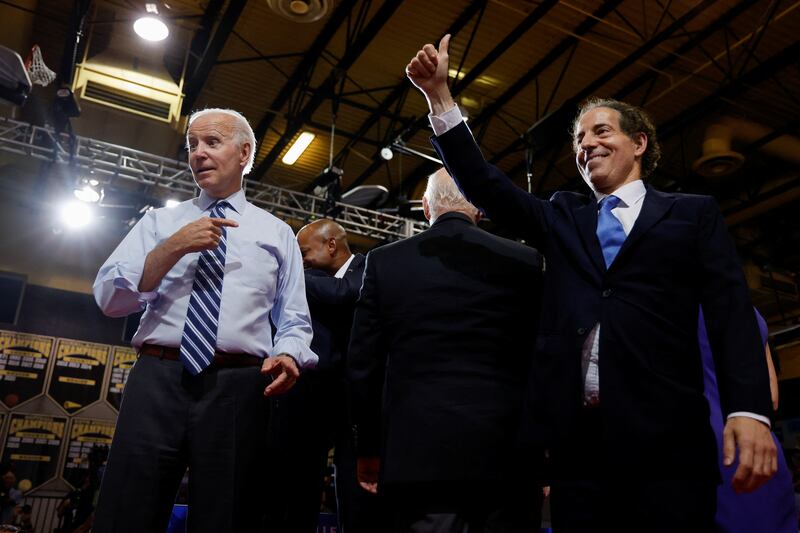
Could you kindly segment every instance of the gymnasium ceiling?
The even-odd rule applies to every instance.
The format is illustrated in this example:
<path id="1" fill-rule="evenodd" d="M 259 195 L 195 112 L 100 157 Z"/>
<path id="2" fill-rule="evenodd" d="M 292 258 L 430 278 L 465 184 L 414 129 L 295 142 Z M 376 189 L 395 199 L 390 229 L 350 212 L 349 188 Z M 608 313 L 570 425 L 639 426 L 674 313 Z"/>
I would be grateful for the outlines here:
<path id="1" fill-rule="evenodd" d="M 744 261 L 756 268 L 751 287 L 761 282 L 760 304 L 774 320 L 789 324 L 798 316 L 797 277 L 800 272 L 800 68 L 800 0 L 614 0 L 610 1 L 556 0 L 428 1 L 315 0 L 325 13 L 318 21 L 292 20 L 277 14 L 291 3 L 286 0 L 171 0 L 155 3 L 172 32 L 164 43 L 149 46 L 131 34 L 131 22 L 144 12 L 145 2 L 130 0 L 0 0 L 0 43 L 22 52 L 38 42 L 47 64 L 64 75 L 73 64 L 65 54 L 75 40 L 80 14 L 85 16 L 75 62 L 106 55 L 125 68 L 170 77 L 183 85 L 182 113 L 206 107 L 232 107 L 246 114 L 256 131 L 260 147 L 252 177 L 272 185 L 311 193 L 318 175 L 331 163 L 342 169 L 344 190 L 360 185 L 382 185 L 391 192 L 386 210 L 421 196 L 420 185 L 436 165 L 418 156 L 398 153 L 388 162 L 378 155 L 383 147 L 398 145 L 431 155 L 425 101 L 404 77 L 404 67 L 420 46 L 451 32 L 452 89 L 488 159 L 507 172 L 522 187 L 527 187 L 526 160 L 532 160 L 531 188 L 544 197 L 561 188 L 581 190 L 566 132 L 577 103 L 592 95 L 616 97 L 644 107 L 655 117 L 665 154 L 651 183 L 662 189 L 713 194 L 720 203 Z M 185 158 L 181 139 L 185 120 L 169 124 L 81 101 L 82 115 L 71 122 L 78 134 L 174 158 Z M 35 88 L 36 109 L 15 110 L 9 114 L 30 121 L 44 120 L 55 88 Z M 317 134 L 310 147 L 292 167 L 281 162 L 281 157 L 302 130 Z M 704 157 L 703 142 L 711 125 L 718 135 L 706 143 L 705 177 L 692 166 Z"/>

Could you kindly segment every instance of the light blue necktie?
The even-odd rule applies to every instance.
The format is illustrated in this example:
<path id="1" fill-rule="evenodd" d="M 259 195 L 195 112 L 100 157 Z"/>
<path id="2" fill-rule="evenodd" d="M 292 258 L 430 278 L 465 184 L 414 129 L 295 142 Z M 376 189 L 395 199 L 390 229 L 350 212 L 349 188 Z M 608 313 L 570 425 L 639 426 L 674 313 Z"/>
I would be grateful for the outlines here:
<path id="1" fill-rule="evenodd" d="M 626 237 L 622 224 L 612 211 L 621 201 L 619 197 L 612 195 L 601 200 L 596 231 L 602 250 L 607 269 L 612 264 L 624 242 Z"/>
<path id="2" fill-rule="evenodd" d="M 203 250 L 199 257 L 180 348 L 180 358 L 187 370 L 193 375 L 197 375 L 210 364 L 214 357 L 216 346 L 219 315 L 227 247 L 225 227 L 221 227 L 222 235 L 218 247 L 210 250 Z M 212 207 L 210 216 L 214 218 L 224 218 L 226 208 L 231 205 L 224 201 L 219 201 Z"/>

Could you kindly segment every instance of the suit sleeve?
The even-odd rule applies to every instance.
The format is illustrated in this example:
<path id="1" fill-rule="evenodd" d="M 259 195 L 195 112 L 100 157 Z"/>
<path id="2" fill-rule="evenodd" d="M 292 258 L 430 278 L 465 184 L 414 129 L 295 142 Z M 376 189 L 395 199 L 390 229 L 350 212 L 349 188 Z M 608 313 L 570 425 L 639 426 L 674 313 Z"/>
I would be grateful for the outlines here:
<path id="1" fill-rule="evenodd" d="M 318 304 L 335 306 L 340 305 L 351 305 L 355 303 L 359 296 L 360 282 L 360 276 L 349 276 L 347 275 L 342 278 L 337 278 L 330 276 L 322 276 L 306 275 L 306 292 L 309 304 L 313 305 Z"/>
<path id="2" fill-rule="evenodd" d="M 493 221 L 503 226 L 523 228 L 525 232 L 533 241 L 534 246 L 538 246 L 551 224 L 552 211 L 548 202 L 540 199 L 516 186 L 506 174 L 485 160 L 469 128 L 463 122 L 442 135 L 431 138 L 431 142 L 442 160 L 444 165 L 468 200 L 483 211 Z"/>
<path id="3" fill-rule="evenodd" d="M 358 457 L 373 457 L 379 455 L 382 399 L 387 353 L 384 346 L 383 335 L 383 327 L 380 310 L 376 270 L 373 254 L 367 256 L 363 283 L 355 312 L 347 361 L 347 377 L 352 405 L 353 423 L 356 429 L 356 447 Z"/>
<path id="4" fill-rule="evenodd" d="M 768 374 L 764 350 L 745 279 L 739 262 L 734 244 L 728 233 L 722 216 L 714 200 L 709 197 L 701 217 L 698 247 L 702 268 L 702 304 L 710 343 L 715 362 L 722 409 L 725 416 L 733 412 L 748 412 L 769 417 L 771 410 Z"/>

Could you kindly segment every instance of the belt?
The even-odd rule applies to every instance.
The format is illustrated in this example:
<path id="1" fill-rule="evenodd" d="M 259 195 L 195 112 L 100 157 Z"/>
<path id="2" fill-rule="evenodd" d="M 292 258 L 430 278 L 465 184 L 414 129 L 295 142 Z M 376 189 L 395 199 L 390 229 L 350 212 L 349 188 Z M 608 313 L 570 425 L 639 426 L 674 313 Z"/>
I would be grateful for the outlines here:
<path id="1" fill-rule="evenodd" d="M 214 355 L 213 364 L 219 367 L 236 367 L 261 366 L 263 359 L 259 357 L 248 354 L 240 353 L 231 353 L 216 351 Z M 156 357 L 169 360 L 180 361 L 180 348 L 168 347 L 146 343 L 139 348 L 139 355 L 144 355 Z"/>

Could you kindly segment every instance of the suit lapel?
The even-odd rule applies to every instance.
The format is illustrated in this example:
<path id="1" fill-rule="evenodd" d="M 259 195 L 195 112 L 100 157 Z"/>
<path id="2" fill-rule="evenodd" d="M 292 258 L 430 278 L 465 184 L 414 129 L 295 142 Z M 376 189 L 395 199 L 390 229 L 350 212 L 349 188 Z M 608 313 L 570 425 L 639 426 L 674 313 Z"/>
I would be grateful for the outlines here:
<path id="1" fill-rule="evenodd" d="M 633 246 L 655 223 L 662 219 L 674 202 L 674 198 L 649 187 L 643 201 L 642 209 L 630 233 L 623 244 L 612 266 L 616 265 L 625 254 L 627 250 Z"/>
<path id="2" fill-rule="evenodd" d="M 605 272 L 605 263 L 600 245 L 596 235 L 597 219 L 597 202 L 591 200 L 584 205 L 578 208 L 574 211 L 574 215 L 579 233 L 583 241 L 587 254 L 591 259 L 598 271 Z"/>
<path id="3" fill-rule="evenodd" d="M 365 260 L 365 256 L 361 254 L 354 254 L 354 257 L 351 263 L 345 273 L 345 277 L 352 276 L 350 275 L 360 278 L 363 271 L 363 265 Z"/>

